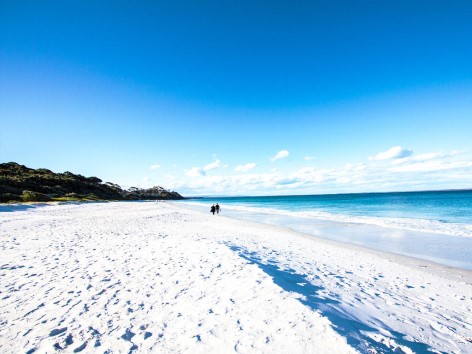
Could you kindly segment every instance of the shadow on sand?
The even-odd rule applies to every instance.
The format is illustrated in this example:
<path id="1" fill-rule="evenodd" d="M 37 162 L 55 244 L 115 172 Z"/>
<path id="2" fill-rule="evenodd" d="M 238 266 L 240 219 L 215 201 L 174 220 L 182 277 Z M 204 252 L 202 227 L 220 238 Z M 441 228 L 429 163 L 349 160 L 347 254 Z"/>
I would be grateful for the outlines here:
<path id="1" fill-rule="evenodd" d="M 256 252 L 249 252 L 243 248 L 228 244 L 227 245 L 230 249 L 249 262 L 255 264 L 273 279 L 274 283 L 286 291 L 297 293 L 302 296 L 298 299 L 301 303 L 325 317 L 333 324 L 333 329 L 347 340 L 350 345 L 361 352 L 366 353 L 405 353 L 398 345 L 407 347 L 416 353 L 430 353 L 432 352 L 429 346 L 422 343 L 410 341 L 404 338 L 404 334 L 393 330 L 384 325 L 376 324 L 382 327 L 382 332 L 377 328 L 361 322 L 356 318 L 350 314 L 342 310 L 340 301 L 327 298 L 319 294 L 325 288 L 311 284 L 306 275 L 298 274 L 292 269 L 282 269 L 276 263 L 270 262 L 270 264 L 262 263 Z M 391 334 L 391 338 L 398 344 L 394 347 L 389 343 L 378 342 L 371 338 L 371 336 L 380 334 L 385 337 L 385 329 Z"/>
<path id="2" fill-rule="evenodd" d="M 101 200 L 93 201 L 95 200 L 80 201 L 76 201 L 73 200 L 69 201 L 58 201 L 46 202 L 40 203 L 42 202 L 36 202 L 29 204 L 17 203 L 19 204 L 0 204 L 0 212 L 11 212 L 24 211 L 40 207 L 44 207 L 54 205 L 72 205 L 95 204 L 104 203 L 109 202 L 105 200 Z M 135 200 L 131 202 L 136 202 Z M 146 200 L 142 202 L 147 202 Z"/>
<path id="3" fill-rule="evenodd" d="M 36 203 L 32 204 L 0 204 L 0 212 L 10 212 L 23 211 L 39 207 L 43 207 L 48 205 L 50 204 L 44 203 Z"/>

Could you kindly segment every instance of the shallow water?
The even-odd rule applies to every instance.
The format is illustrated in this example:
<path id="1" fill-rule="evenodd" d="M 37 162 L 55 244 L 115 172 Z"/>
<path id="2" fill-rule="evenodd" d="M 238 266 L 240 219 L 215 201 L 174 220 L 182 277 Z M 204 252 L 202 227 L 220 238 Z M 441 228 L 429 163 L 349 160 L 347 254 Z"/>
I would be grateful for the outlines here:
<path id="1" fill-rule="evenodd" d="M 290 197 L 287 203 L 283 205 L 283 199 L 288 197 L 264 197 L 259 199 L 249 198 L 228 198 L 187 200 L 182 203 L 192 208 L 207 212 L 210 205 L 217 201 L 222 207 L 222 215 L 289 228 L 296 231 L 323 238 L 356 245 L 381 251 L 413 257 L 449 266 L 465 269 L 472 270 L 472 238 L 469 234 L 472 229 L 472 223 L 456 222 L 468 220 L 469 216 L 460 216 L 448 206 L 442 216 L 450 221 L 430 219 L 424 219 L 426 214 L 438 216 L 441 212 L 432 213 L 430 207 L 428 213 L 414 214 L 418 219 L 410 218 L 402 218 L 398 216 L 406 211 L 392 212 L 393 207 L 380 206 L 372 207 L 372 202 L 370 197 L 368 204 L 379 214 L 381 209 L 390 209 L 387 217 L 373 216 L 371 211 L 366 213 L 367 217 L 327 212 L 319 207 L 315 208 L 306 201 L 301 201 L 301 205 L 295 206 L 297 199 Z M 469 207 L 470 193 L 451 196 L 458 199 L 449 204 L 458 206 L 464 213 Z M 451 197 L 440 196 L 441 201 L 430 201 L 433 197 L 429 194 L 428 201 L 429 205 L 435 204 L 438 210 L 440 205 L 444 204 L 446 199 Z M 391 222 L 391 215 L 395 216 L 396 222 Z M 406 200 L 413 198 L 409 196 Z M 360 205 L 355 208 L 360 209 Z M 384 198 L 381 204 L 385 202 Z"/>

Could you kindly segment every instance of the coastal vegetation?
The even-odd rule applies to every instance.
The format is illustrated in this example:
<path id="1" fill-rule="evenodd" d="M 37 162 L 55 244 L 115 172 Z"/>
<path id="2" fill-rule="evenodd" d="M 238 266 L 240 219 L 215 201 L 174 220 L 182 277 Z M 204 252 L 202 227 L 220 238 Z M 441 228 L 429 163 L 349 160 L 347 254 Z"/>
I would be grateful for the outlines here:
<path id="1" fill-rule="evenodd" d="M 11 202 L 37 202 L 60 201 L 88 201 L 111 200 L 173 200 L 184 199 L 179 193 L 167 190 L 158 186 L 147 189 L 133 187 L 127 190 L 122 189 L 119 185 L 109 182 L 103 183 L 102 180 L 96 177 L 86 177 L 79 174 L 75 174 L 67 171 L 63 173 L 55 173 L 48 169 L 43 168 L 35 169 L 29 168 L 14 162 L 0 164 L 0 202 L 4 203 Z"/>

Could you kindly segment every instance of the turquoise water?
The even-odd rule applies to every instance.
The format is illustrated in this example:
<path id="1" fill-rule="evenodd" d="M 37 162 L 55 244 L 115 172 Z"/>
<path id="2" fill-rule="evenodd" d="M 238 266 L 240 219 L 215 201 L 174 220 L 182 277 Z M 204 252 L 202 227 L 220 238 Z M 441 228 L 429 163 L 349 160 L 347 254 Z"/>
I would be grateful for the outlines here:
<path id="1" fill-rule="evenodd" d="M 289 211 L 320 211 L 355 216 L 394 217 L 403 218 L 416 218 L 458 223 L 472 223 L 472 191 L 445 191 L 441 192 L 418 192 L 350 194 L 326 195 L 281 196 L 261 197 L 241 197 L 207 198 L 198 200 L 210 204 L 215 203 L 253 207 L 271 208 Z"/>
<path id="2" fill-rule="evenodd" d="M 219 203 L 222 208 L 222 214 L 238 218 L 282 226 L 316 236 L 359 245 L 379 250 L 411 256 L 467 269 L 472 269 L 472 190 L 466 191 L 442 191 L 322 195 L 203 198 L 183 201 L 186 205 L 208 212 L 212 204 Z"/>

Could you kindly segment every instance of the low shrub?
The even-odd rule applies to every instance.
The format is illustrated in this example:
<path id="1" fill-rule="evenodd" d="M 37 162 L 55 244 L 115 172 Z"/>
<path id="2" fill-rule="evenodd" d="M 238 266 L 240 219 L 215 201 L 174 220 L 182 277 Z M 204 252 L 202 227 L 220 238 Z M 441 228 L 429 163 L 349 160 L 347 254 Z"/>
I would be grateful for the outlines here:
<path id="1" fill-rule="evenodd" d="M 37 201 L 42 202 L 51 201 L 51 198 L 45 194 L 42 193 L 25 190 L 22 194 L 21 197 L 23 201 L 28 202 L 33 202 Z"/>

